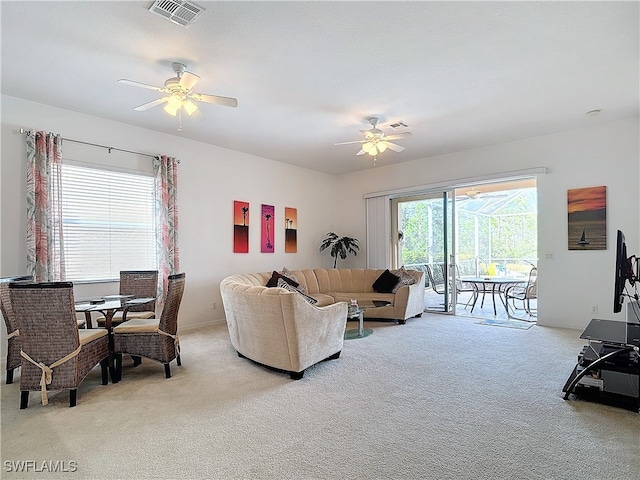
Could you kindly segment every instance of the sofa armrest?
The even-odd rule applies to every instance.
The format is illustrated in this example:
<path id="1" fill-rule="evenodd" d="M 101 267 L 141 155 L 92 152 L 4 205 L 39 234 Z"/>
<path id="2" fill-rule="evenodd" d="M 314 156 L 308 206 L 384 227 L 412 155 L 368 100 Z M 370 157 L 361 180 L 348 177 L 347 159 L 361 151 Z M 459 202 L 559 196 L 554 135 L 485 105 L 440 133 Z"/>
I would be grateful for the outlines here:
<path id="1" fill-rule="evenodd" d="M 425 303 L 424 273 L 421 273 L 416 283 L 400 287 L 397 291 L 395 295 L 394 307 L 396 318 L 403 320 L 419 315 L 424 311 Z"/>
<path id="2" fill-rule="evenodd" d="M 311 304 L 301 296 L 295 293 L 289 292 L 283 295 L 283 310 L 287 340 L 290 347 L 291 364 L 294 371 L 301 371 L 342 350 L 347 319 L 348 306 L 346 302 L 339 302 L 321 307 L 317 307 Z"/>

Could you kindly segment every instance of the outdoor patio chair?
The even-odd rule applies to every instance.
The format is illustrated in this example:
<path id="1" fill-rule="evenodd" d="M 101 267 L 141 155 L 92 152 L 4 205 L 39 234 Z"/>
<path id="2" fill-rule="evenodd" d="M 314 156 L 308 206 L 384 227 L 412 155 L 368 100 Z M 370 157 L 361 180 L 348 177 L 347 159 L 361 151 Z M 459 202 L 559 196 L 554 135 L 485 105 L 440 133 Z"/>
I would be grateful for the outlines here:
<path id="1" fill-rule="evenodd" d="M 511 300 L 514 310 L 519 310 L 516 306 L 515 300 L 518 300 L 522 302 L 524 311 L 530 316 L 535 317 L 537 312 L 536 309 L 531 309 L 531 300 L 537 299 L 537 267 L 532 267 L 529 273 L 528 281 L 526 285 L 513 285 L 507 288 L 505 292 L 505 301 L 510 318 L 512 316 L 509 312 L 509 300 Z"/>
<path id="2" fill-rule="evenodd" d="M 136 318 L 122 323 L 113 329 L 114 349 L 116 356 L 116 366 L 118 378 L 122 378 L 122 354 L 128 354 L 134 356 L 146 357 L 164 364 L 166 378 L 171 378 L 170 362 L 176 358 L 177 366 L 181 365 L 178 334 L 177 329 L 178 313 L 185 286 L 185 273 L 170 275 L 168 279 L 168 290 L 165 303 L 160 318 Z"/>
<path id="3" fill-rule="evenodd" d="M 445 292 L 441 289 L 444 284 L 444 272 L 441 264 L 425 264 L 425 268 L 428 278 L 429 284 L 433 291 L 439 294 L 444 294 Z"/>
<path id="4" fill-rule="evenodd" d="M 106 385 L 108 381 L 107 367 L 109 354 L 108 335 L 106 329 L 78 329 L 76 317 L 72 282 L 35 283 L 11 282 L 9 286 L 11 302 L 19 328 L 21 344 L 20 409 L 27 409 L 30 391 L 40 391 L 43 406 L 48 404 L 47 390 L 70 389 L 70 407 L 75 407 L 77 399 L 77 389 L 86 376 L 97 364 L 101 364 L 102 384 Z"/>
<path id="5" fill-rule="evenodd" d="M 465 282 L 460 279 L 460 273 L 457 263 L 456 266 L 456 274 L 455 281 L 457 298 L 459 298 L 461 293 L 470 293 L 472 294 L 465 304 L 465 308 L 470 304 L 475 305 L 477 300 L 478 292 L 478 288 L 476 284 L 469 282 Z"/>

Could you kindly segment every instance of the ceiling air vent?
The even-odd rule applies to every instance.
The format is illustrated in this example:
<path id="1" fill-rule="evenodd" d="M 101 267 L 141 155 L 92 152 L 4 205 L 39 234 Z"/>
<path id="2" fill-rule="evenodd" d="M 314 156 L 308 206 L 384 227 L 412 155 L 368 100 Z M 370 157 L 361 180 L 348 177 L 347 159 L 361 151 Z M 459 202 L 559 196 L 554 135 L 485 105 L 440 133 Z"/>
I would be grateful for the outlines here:
<path id="1" fill-rule="evenodd" d="M 206 9 L 192 2 L 181 0 L 156 0 L 148 10 L 153 13 L 157 14 L 176 24 L 183 26 L 190 26 Z"/>
<path id="2" fill-rule="evenodd" d="M 395 130 L 395 129 L 408 128 L 409 126 L 408 124 L 402 121 L 401 121 L 391 124 L 390 125 L 391 128 Z"/>

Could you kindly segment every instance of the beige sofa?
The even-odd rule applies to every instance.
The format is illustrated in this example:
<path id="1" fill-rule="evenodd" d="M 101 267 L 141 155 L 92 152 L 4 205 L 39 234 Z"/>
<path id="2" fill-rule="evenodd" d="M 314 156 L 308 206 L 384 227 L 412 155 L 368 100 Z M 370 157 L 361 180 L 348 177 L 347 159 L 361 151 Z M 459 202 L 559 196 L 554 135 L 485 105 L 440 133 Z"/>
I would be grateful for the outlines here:
<path id="1" fill-rule="evenodd" d="M 224 309 L 231 342 L 239 355 L 273 368 L 289 372 L 292 379 L 301 379 L 307 368 L 323 360 L 338 358 L 342 349 L 347 317 L 347 304 L 342 302 L 320 307 L 311 304 L 299 294 L 290 292 L 282 288 L 269 288 L 264 286 L 270 277 L 269 273 L 265 279 L 261 274 L 247 274 L 228 277 L 222 281 L 220 286 Z"/>
<path id="2" fill-rule="evenodd" d="M 421 315 L 424 309 L 424 272 L 407 271 L 415 277 L 416 284 L 400 286 L 396 293 L 375 293 L 372 285 L 384 270 L 368 269 L 317 269 L 312 270 L 296 270 L 289 273 L 300 283 L 300 288 L 317 301 L 315 305 L 309 302 L 304 296 L 280 287 L 271 288 L 265 286 L 272 276 L 272 272 L 233 275 L 224 279 L 220 286 L 224 309 L 231 342 L 238 354 L 264 365 L 289 372 L 295 380 L 303 377 L 305 369 L 323 360 L 338 358 L 342 349 L 347 317 L 347 302 L 353 299 L 360 301 L 385 300 L 393 303 L 389 306 L 364 311 L 365 317 L 391 319 L 403 323 L 409 318 Z"/>
<path id="3" fill-rule="evenodd" d="M 304 291 L 318 301 L 317 306 L 329 305 L 334 302 L 356 300 L 360 303 L 378 300 L 391 302 L 390 306 L 364 310 L 364 318 L 392 319 L 403 325 L 408 318 L 421 316 L 424 310 L 425 284 L 424 272 L 409 270 L 405 271 L 414 278 L 415 284 L 402 286 L 394 293 L 379 293 L 374 291 L 373 284 L 384 271 L 384 269 L 315 269 L 311 270 L 295 270 L 291 272 L 303 287 Z M 267 281 L 271 278 L 271 273 L 261 273 L 261 277 Z"/>

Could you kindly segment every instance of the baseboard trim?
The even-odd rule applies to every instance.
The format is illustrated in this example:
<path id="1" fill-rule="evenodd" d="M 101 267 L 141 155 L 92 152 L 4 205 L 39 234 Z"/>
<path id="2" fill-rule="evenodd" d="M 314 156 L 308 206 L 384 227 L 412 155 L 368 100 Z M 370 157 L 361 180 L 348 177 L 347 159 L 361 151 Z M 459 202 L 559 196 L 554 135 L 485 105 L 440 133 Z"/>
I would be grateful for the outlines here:
<path id="1" fill-rule="evenodd" d="M 216 319 L 212 321 L 198 322 L 199 323 L 179 324 L 179 331 L 186 332 L 196 330 L 203 328 L 221 325 L 226 324 L 226 320 L 224 318 L 220 319 Z"/>

